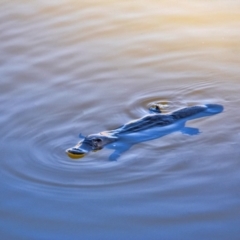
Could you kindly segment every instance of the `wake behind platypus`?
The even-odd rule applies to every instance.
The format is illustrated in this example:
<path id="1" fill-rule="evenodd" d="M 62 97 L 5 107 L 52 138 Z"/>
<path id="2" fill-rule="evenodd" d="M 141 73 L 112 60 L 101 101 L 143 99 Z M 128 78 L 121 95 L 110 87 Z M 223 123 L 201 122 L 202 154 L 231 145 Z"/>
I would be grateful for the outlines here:
<path id="1" fill-rule="evenodd" d="M 129 122 L 124 125 L 113 130 L 105 131 L 85 137 L 75 146 L 66 150 L 67 154 L 72 158 L 80 158 L 92 151 L 96 151 L 104 148 L 114 149 L 114 152 L 110 155 L 109 160 L 117 160 L 121 155 L 121 154 L 129 149 L 134 145 L 138 143 L 151 140 L 162 137 L 176 131 L 180 131 L 183 133 L 191 135 L 199 134 L 199 130 L 196 128 L 185 127 L 186 121 L 198 118 L 214 115 L 223 112 L 223 106 L 216 104 L 206 104 L 208 105 L 194 106 L 181 109 L 168 114 L 162 114 L 157 104 L 149 110 L 151 113 L 139 119 Z"/>

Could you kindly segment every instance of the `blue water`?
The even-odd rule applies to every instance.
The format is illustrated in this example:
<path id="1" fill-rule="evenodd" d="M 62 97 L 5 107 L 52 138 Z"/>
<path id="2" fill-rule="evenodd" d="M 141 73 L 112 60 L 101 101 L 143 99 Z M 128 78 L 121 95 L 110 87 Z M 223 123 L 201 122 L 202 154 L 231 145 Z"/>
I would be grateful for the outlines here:
<path id="1" fill-rule="evenodd" d="M 240 70 L 239 66 L 240 32 L 239 2 L 233 1 L 160 1 L 85 1 L 63 0 L 58 2 L 13 0 L 0 3 L 0 148 L 0 235 L 3 240 L 40 239 L 225 239 L 239 239 L 240 210 L 240 153 L 239 112 Z M 224 105 L 224 111 L 220 114 L 187 122 L 186 127 L 199 128 L 200 134 L 192 136 L 174 132 L 161 138 L 136 144 L 116 161 L 107 160 L 112 150 L 106 149 L 91 153 L 79 160 L 70 159 L 64 151 L 79 141 L 79 134 L 87 135 L 116 128 L 132 120 L 143 117 L 151 103 L 161 103 L 164 113 L 185 107 L 210 103 Z"/>

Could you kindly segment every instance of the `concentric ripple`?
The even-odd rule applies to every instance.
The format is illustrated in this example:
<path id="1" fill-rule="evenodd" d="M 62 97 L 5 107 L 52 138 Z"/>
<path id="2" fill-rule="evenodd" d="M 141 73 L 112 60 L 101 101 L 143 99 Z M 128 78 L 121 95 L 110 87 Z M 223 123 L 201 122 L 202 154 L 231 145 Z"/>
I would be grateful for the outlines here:
<path id="1" fill-rule="evenodd" d="M 109 162 L 108 158 L 110 151 L 106 149 L 95 153 L 90 154 L 80 160 L 75 160 L 71 159 L 65 154 L 65 150 L 75 144 L 79 141 L 77 129 L 82 127 L 75 129 L 76 123 L 72 125 L 67 126 L 62 122 L 53 126 L 49 127 L 47 122 L 40 123 L 42 131 L 38 131 L 39 125 L 37 124 L 28 131 L 18 128 L 18 122 L 16 118 L 12 124 L 13 130 L 5 140 L 4 155 L 10 156 L 14 161 L 4 161 L 5 169 L 10 175 L 30 183 L 35 183 L 41 186 L 57 186 L 60 188 L 106 187 L 106 185 L 114 187 L 120 184 L 129 184 L 135 181 L 144 181 L 145 178 L 153 177 L 155 173 L 152 169 L 153 165 L 157 165 L 163 171 L 168 167 L 168 163 L 164 161 L 158 161 L 156 155 L 150 153 L 161 145 L 161 150 L 171 148 L 176 149 L 181 146 L 181 142 L 176 142 L 171 136 L 164 141 L 159 140 L 149 143 L 143 143 L 144 147 L 138 146 L 126 153 L 116 162 Z M 170 112 L 180 107 L 187 106 L 187 100 L 180 102 L 179 99 L 194 99 L 189 104 L 202 104 L 199 99 L 198 101 L 191 95 L 197 87 L 193 84 L 192 86 L 184 87 L 175 90 L 175 97 L 169 94 L 170 90 L 166 89 L 161 91 L 156 90 L 147 92 L 138 93 L 132 96 L 129 100 L 130 104 L 126 104 L 124 111 L 121 114 L 122 118 L 132 120 L 147 114 L 147 109 L 153 104 L 159 104 L 164 112 Z M 211 89 L 211 85 L 202 84 L 197 86 L 200 93 L 202 85 L 203 90 Z M 148 162 L 143 160 L 145 154 L 154 161 Z M 94 125 L 97 120 L 93 118 L 90 124 Z M 16 134 L 23 137 L 13 139 Z M 150 170 L 147 175 L 140 172 Z M 55 119 L 54 115 L 49 115 L 49 117 Z M 74 128 L 74 135 L 70 134 Z M 165 156 L 170 155 L 166 151 Z M 12 149 L 14 145 L 14 152 Z"/>

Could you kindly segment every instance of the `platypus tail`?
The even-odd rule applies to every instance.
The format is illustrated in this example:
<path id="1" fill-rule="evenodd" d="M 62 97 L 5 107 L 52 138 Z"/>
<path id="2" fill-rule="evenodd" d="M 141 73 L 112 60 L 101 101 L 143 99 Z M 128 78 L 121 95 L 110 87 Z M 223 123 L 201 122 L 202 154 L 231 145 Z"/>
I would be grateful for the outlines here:
<path id="1" fill-rule="evenodd" d="M 222 105 L 216 104 L 208 104 L 204 105 L 208 108 L 205 110 L 207 113 L 213 114 L 217 114 L 222 112 L 224 108 Z"/>
<path id="2" fill-rule="evenodd" d="M 178 110 L 172 113 L 172 115 L 177 121 L 177 119 L 181 119 L 191 117 L 193 116 L 199 117 L 207 116 L 217 114 L 223 111 L 223 106 L 216 104 L 205 104 L 207 105 L 195 106 L 185 108 Z"/>

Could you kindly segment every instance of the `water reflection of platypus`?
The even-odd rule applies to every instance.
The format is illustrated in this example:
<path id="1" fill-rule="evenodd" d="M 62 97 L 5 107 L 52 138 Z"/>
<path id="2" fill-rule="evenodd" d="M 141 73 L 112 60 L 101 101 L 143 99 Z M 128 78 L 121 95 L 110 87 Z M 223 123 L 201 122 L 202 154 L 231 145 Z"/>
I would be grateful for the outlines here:
<path id="1" fill-rule="evenodd" d="M 70 158 L 80 158 L 90 151 L 96 151 L 101 149 L 104 147 L 114 149 L 114 152 L 110 155 L 109 160 L 115 160 L 124 152 L 131 148 L 134 144 L 159 138 L 176 131 L 180 131 L 185 134 L 194 135 L 199 133 L 199 129 L 195 128 L 185 127 L 186 121 L 207 116 L 217 114 L 223 111 L 223 106 L 215 104 L 207 104 L 207 105 L 187 107 L 173 112 L 169 114 L 162 114 L 157 104 L 150 108 L 151 113 L 139 119 L 129 122 L 124 125 L 113 130 L 105 131 L 85 137 L 75 146 L 66 151 Z"/>

